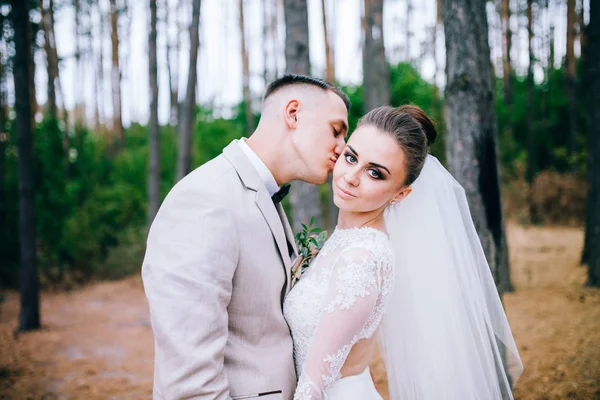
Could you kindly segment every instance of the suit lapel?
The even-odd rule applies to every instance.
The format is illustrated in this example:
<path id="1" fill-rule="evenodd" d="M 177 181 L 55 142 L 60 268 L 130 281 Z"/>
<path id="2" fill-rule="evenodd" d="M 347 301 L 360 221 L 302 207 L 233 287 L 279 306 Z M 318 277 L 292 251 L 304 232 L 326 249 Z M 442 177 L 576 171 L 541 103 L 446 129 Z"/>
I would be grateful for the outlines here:
<path id="1" fill-rule="evenodd" d="M 287 219 L 281 219 L 275 206 L 264 185 L 255 169 L 235 140 L 223 150 L 224 155 L 234 167 L 243 184 L 248 189 L 256 192 L 255 202 L 261 212 L 271 231 L 282 259 L 286 278 L 286 292 L 290 281 L 290 276 L 291 262 L 286 241 L 286 233 L 283 226 L 287 223 Z"/>
<path id="2" fill-rule="evenodd" d="M 286 238 L 292 247 L 293 251 L 292 259 L 298 256 L 298 251 L 297 246 L 293 232 L 284 209 L 280 202 L 276 206 L 278 213 L 283 225 L 285 233 Z"/>
<path id="3" fill-rule="evenodd" d="M 283 226 L 276 209 L 271 198 L 268 194 L 265 188 L 261 188 L 257 193 L 256 198 L 256 203 L 264 217 L 272 232 L 283 260 L 286 272 L 286 280 L 289 280 L 289 270 L 291 267 L 291 262 L 287 247 L 286 238 Z"/>
<path id="4" fill-rule="evenodd" d="M 292 254 L 290 254 L 290 264 L 288 268 L 286 268 L 287 279 L 288 285 L 287 284 L 286 294 L 291 288 L 291 266 L 293 261 L 297 258 L 298 254 L 298 250 L 296 244 L 294 235 L 289 223 L 284 209 L 280 202 L 276 206 L 279 218 L 282 223 L 285 234 L 286 240 L 286 249 L 288 242 L 292 248 Z"/>

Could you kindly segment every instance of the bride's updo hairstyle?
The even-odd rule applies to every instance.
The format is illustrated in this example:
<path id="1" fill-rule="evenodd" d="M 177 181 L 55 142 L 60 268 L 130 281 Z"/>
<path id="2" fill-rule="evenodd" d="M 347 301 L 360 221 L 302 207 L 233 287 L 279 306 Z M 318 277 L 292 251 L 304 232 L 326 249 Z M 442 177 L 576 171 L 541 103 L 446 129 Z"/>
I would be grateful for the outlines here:
<path id="1" fill-rule="evenodd" d="M 406 171 L 407 175 L 404 185 L 409 186 L 416 180 L 422 169 L 427 156 L 429 147 L 434 143 L 437 137 L 437 132 L 432 121 L 421 108 L 413 105 L 405 105 L 397 108 L 386 106 L 382 106 L 374 109 L 361 118 L 357 126 L 371 126 L 389 134 L 396 139 L 397 142 L 404 152 L 406 159 Z"/>

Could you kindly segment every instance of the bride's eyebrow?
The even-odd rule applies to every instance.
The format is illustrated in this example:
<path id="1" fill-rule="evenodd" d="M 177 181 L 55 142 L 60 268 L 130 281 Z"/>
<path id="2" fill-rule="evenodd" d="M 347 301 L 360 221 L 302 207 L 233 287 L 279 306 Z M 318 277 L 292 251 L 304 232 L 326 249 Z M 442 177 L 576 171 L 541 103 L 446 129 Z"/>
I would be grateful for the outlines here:
<path id="1" fill-rule="evenodd" d="M 358 154 L 354 148 L 349 145 L 346 146 L 354 153 L 354 155 L 358 156 Z"/>
<path id="2" fill-rule="evenodd" d="M 380 164 L 375 163 L 373 162 L 369 162 L 369 165 L 383 169 L 391 176 L 391 173 L 388 168 Z M 358 154 L 354 148 L 349 145 L 346 146 L 351 150 L 354 155 L 358 157 Z"/>

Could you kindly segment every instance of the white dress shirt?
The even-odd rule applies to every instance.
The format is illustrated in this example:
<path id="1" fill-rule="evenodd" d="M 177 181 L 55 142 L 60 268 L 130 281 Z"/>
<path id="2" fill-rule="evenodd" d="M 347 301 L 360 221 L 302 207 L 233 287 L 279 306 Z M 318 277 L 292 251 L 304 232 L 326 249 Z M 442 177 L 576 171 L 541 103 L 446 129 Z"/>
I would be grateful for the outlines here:
<path id="1" fill-rule="evenodd" d="M 242 150 L 256 170 L 265 186 L 269 194 L 269 196 L 273 196 L 279 189 L 276 181 L 272 174 L 268 168 L 264 163 L 256 154 L 246 143 L 247 138 L 242 138 L 237 142 Z"/>

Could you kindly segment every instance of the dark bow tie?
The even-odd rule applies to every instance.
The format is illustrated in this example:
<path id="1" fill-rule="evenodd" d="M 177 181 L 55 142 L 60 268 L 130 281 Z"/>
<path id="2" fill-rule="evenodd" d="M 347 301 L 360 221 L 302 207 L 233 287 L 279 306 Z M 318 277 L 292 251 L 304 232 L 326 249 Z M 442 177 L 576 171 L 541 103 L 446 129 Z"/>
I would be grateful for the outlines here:
<path id="1" fill-rule="evenodd" d="M 284 184 L 280 189 L 279 191 L 278 191 L 271 197 L 274 203 L 276 204 L 280 202 L 286 197 L 289 192 L 290 188 L 290 184 Z"/>

